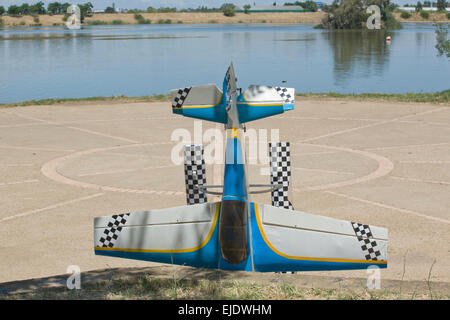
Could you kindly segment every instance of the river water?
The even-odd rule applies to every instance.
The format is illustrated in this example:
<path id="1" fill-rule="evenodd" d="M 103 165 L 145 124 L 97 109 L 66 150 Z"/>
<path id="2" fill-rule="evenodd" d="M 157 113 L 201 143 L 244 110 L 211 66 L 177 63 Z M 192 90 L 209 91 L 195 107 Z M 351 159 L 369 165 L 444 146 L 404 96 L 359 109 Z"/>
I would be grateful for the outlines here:
<path id="1" fill-rule="evenodd" d="M 60 27 L 44 27 L 0 30 L 0 104 L 35 99 L 126 95 L 137 96 L 169 93 L 170 89 L 213 82 L 221 87 L 224 74 L 230 62 L 234 64 L 239 87 L 245 88 L 251 84 L 279 85 L 286 81 L 285 86 L 294 87 L 297 92 L 327 92 L 352 93 L 375 92 L 385 93 L 434 92 L 450 89 L 450 60 L 444 56 L 437 56 L 435 27 L 430 24 L 404 24 L 404 29 L 393 31 L 346 31 L 332 32 L 314 29 L 312 25 L 272 25 L 268 24 L 248 25 L 241 24 L 229 25 L 190 25 L 162 25 L 91 26 L 77 31 L 70 31 Z M 389 44 L 384 40 L 388 34 L 393 39 Z"/>

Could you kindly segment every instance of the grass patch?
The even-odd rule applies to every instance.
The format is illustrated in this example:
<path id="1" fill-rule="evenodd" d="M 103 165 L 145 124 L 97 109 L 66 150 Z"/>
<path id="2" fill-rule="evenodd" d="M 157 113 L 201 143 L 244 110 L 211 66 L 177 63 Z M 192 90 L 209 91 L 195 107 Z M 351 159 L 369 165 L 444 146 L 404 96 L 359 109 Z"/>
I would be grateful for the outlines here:
<path id="1" fill-rule="evenodd" d="M 172 20 L 170 19 L 159 19 L 158 22 L 158 24 L 172 24 Z"/>
<path id="2" fill-rule="evenodd" d="M 362 287 L 353 289 L 326 289 L 294 286 L 289 284 L 271 284 L 237 280 L 180 279 L 166 277 L 160 278 L 149 275 L 138 275 L 112 280 L 102 280 L 93 282 L 83 283 L 80 290 L 69 290 L 64 287 L 56 287 L 6 295 L 0 295 L 0 299 L 26 299 L 41 300 L 45 299 L 59 300 L 88 299 L 123 300 L 127 299 L 140 300 L 178 299 L 189 300 L 193 299 L 210 300 L 296 300 L 300 299 L 311 300 L 360 300 L 411 299 L 411 293 L 400 293 L 395 289 L 368 290 Z M 448 299 L 448 296 L 434 294 L 432 299 Z M 428 295 L 414 295 L 414 299 L 429 299 Z"/>
<path id="3" fill-rule="evenodd" d="M 411 14 L 410 13 L 406 11 L 402 11 L 400 15 L 401 18 L 405 19 L 409 19 L 411 16 Z"/>
<path id="4" fill-rule="evenodd" d="M 346 100 L 369 101 L 405 102 L 420 103 L 431 103 L 438 104 L 445 103 L 450 103 L 450 90 L 431 93 L 417 93 L 395 94 L 370 93 L 354 94 L 345 94 L 332 92 L 326 93 L 297 93 L 296 96 L 300 98 L 302 97 L 316 99 L 341 99 Z M 43 105 L 74 104 L 81 104 L 101 102 L 134 103 L 132 102 L 147 102 L 170 101 L 172 97 L 169 95 L 160 94 L 158 95 L 131 97 L 123 95 L 108 97 L 67 98 L 45 99 L 24 101 L 6 104 L 0 104 L 0 107 L 10 107 L 20 106 Z"/>
<path id="5" fill-rule="evenodd" d="M 450 103 L 450 90 L 446 90 L 441 92 L 429 93 L 417 93 L 395 94 L 370 93 L 352 94 L 345 94 L 332 92 L 326 93 L 296 93 L 296 96 L 300 97 L 315 98 L 326 98 L 360 100 L 388 101 L 399 102 L 406 102 L 429 103 Z"/>
<path id="6" fill-rule="evenodd" d="M 76 98 L 61 98 L 51 99 L 31 100 L 13 103 L 5 104 L 0 104 L 0 107 L 32 106 L 33 105 L 50 105 L 73 104 L 81 104 L 101 102 L 113 102 L 122 103 L 143 102 L 147 102 L 170 101 L 171 98 L 170 95 L 161 95 L 144 96 L 136 97 L 131 97 L 123 95 L 108 97 L 98 97 Z"/>
<path id="7" fill-rule="evenodd" d="M 420 11 L 420 16 L 424 19 L 429 19 L 429 12 L 425 11 L 421 10 L 423 11 Z"/>
<path id="8" fill-rule="evenodd" d="M 89 25 L 107 25 L 108 23 L 104 21 L 100 20 L 93 20 L 85 22 Z"/>
<path id="9" fill-rule="evenodd" d="M 121 25 L 126 24 L 124 21 L 116 19 L 117 20 L 113 20 L 112 23 L 114 25 Z"/>

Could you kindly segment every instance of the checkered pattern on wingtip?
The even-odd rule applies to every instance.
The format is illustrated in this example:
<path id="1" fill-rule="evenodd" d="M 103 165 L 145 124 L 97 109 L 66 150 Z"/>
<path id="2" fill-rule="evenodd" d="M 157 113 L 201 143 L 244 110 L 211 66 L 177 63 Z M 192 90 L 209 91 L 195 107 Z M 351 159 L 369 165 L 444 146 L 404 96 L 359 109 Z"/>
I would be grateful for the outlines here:
<path id="1" fill-rule="evenodd" d="M 286 87 L 280 87 L 276 86 L 274 88 L 284 101 L 287 104 L 294 104 L 295 102 L 295 96 L 291 95 Z"/>
<path id="2" fill-rule="evenodd" d="M 369 225 L 365 225 L 355 222 L 351 222 L 352 227 L 364 253 L 366 260 L 372 260 L 377 261 L 381 255 L 381 253 L 378 249 L 377 241 L 373 240 L 373 235 Z"/>
<path id="3" fill-rule="evenodd" d="M 124 213 L 126 214 L 113 215 L 103 233 L 103 235 L 99 240 L 102 245 L 102 247 L 113 247 L 115 242 L 127 221 L 127 219 L 130 214 L 131 213 Z"/>
<path id="4" fill-rule="evenodd" d="M 280 207 L 288 209 L 294 210 L 294 207 L 288 199 L 288 191 L 291 174 L 290 144 L 289 142 L 288 142 L 269 142 L 269 149 L 271 180 L 271 185 L 282 185 L 283 187 L 276 190 L 272 191 L 271 195 L 272 197 L 272 205 L 276 207 Z"/>
<path id="5" fill-rule="evenodd" d="M 206 193 L 194 187 L 197 186 L 206 185 L 206 169 L 204 160 L 203 155 L 203 145 L 199 144 L 193 144 L 191 145 L 184 145 L 184 164 L 185 176 L 186 194 L 187 204 L 189 205 L 207 202 L 207 198 Z"/>
<path id="6" fill-rule="evenodd" d="M 181 108 L 188 95 L 190 90 L 191 90 L 191 87 L 187 87 L 189 88 L 183 88 L 178 90 L 177 94 L 173 100 L 172 103 L 172 107 L 175 108 Z"/>

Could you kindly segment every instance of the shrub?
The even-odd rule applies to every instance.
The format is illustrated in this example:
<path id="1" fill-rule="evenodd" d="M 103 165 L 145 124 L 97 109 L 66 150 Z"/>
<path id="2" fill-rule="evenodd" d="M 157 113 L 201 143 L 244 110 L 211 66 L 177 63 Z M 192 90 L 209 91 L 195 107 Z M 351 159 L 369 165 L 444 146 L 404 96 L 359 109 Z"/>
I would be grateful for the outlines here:
<path id="1" fill-rule="evenodd" d="M 0 18 L 0 28 L 3 27 L 4 23 L 2 18 Z"/>
<path id="2" fill-rule="evenodd" d="M 137 14 L 137 12 L 134 16 L 135 19 L 137 20 L 138 24 L 151 24 L 151 20 L 149 19 L 145 19 L 141 14 Z"/>
<path id="3" fill-rule="evenodd" d="M 37 25 L 40 21 L 39 18 L 40 17 L 34 17 L 33 20 Z"/>
<path id="4" fill-rule="evenodd" d="M 158 24 L 170 24 L 172 23 L 171 19 L 165 19 L 167 20 L 161 19 L 159 19 L 158 22 Z"/>
<path id="5" fill-rule="evenodd" d="M 429 17 L 429 13 L 426 11 L 422 11 L 424 10 L 420 11 L 420 16 L 424 19 L 428 19 Z"/>
<path id="6" fill-rule="evenodd" d="M 235 5 L 230 3 L 226 3 L 222 5 L 221 8 L 220 8 L 224 15 L 228 17 L 231 17 L 235 15 Z"/>
<path id="7" fill-rule="evenodd" d="M 235 10 L 232 8 L 226 8 L 223 10 L 223 14 L 228 17 L 236 16 L 235 15 Z"/>
<path id="8" fill-rule="evenodd" d="M 450 19 L 450 12 L 449 12 L 445 15 L 447 15 L 447 19 Z"/>
<path id="9" fill-rule="evenodd" d="M 104 21 L 98 20 L 90 20 L 92 21 L 87 21 L 87 24 L 90 25 L 104 25 L 108 24 Z"/>
<path id="10" fill-rule="evenodd" d="M 126 24 L 121 20 L 113 20 L 112 23 L 114 25 L 121 25 Z"/>
<path id="11" fill-rule="evenodd" d="M 405 19 L 409 19 L 411 16 L 411 14 L 410 13 L 406 11 L 402 11 L 400 15 L 401 18 Z"/>

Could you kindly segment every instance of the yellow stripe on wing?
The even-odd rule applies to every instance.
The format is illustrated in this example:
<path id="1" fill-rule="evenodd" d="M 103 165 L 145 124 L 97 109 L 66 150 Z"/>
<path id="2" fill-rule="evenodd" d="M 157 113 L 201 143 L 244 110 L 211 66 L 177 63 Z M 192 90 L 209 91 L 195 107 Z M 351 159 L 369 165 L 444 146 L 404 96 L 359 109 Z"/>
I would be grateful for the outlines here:
<path id="1" fill-rule="evenodd" d="M 112 251 L 130 252 L 157 253 L 184 253 L 196 251 L 200 249 L 206 245 L 209 241 L 215 229 L 218 219 L 220 206 L 220 202 L 217 202 L 216 207 L 215 214 L 212 226 L 205 240 L 201 244 L 197 246 L 192 248 L 182 249 L 174 249 L 170 250 L 164 249 L 140 249 L 120 248 L 98 247 L 94 247 L 95 250 Z"/>
<path id="2" fill-rule="evenodd" d="M 254 203 L 255 212 L 256 218 L 261 235 L 266 243 L 273 251 L 279 255 L 289 259 L 298 260 L 316 261 L 331 262 L 357 263 L 378 264 L 387 264 L 387 261 L 368 260 L 346 259 L 321 258 L 305 257 L 291 256 L 283 253 L 276 249 L 268 240 L 263 230 L 261 222 L 259 215 L 258 204 Z"/>

